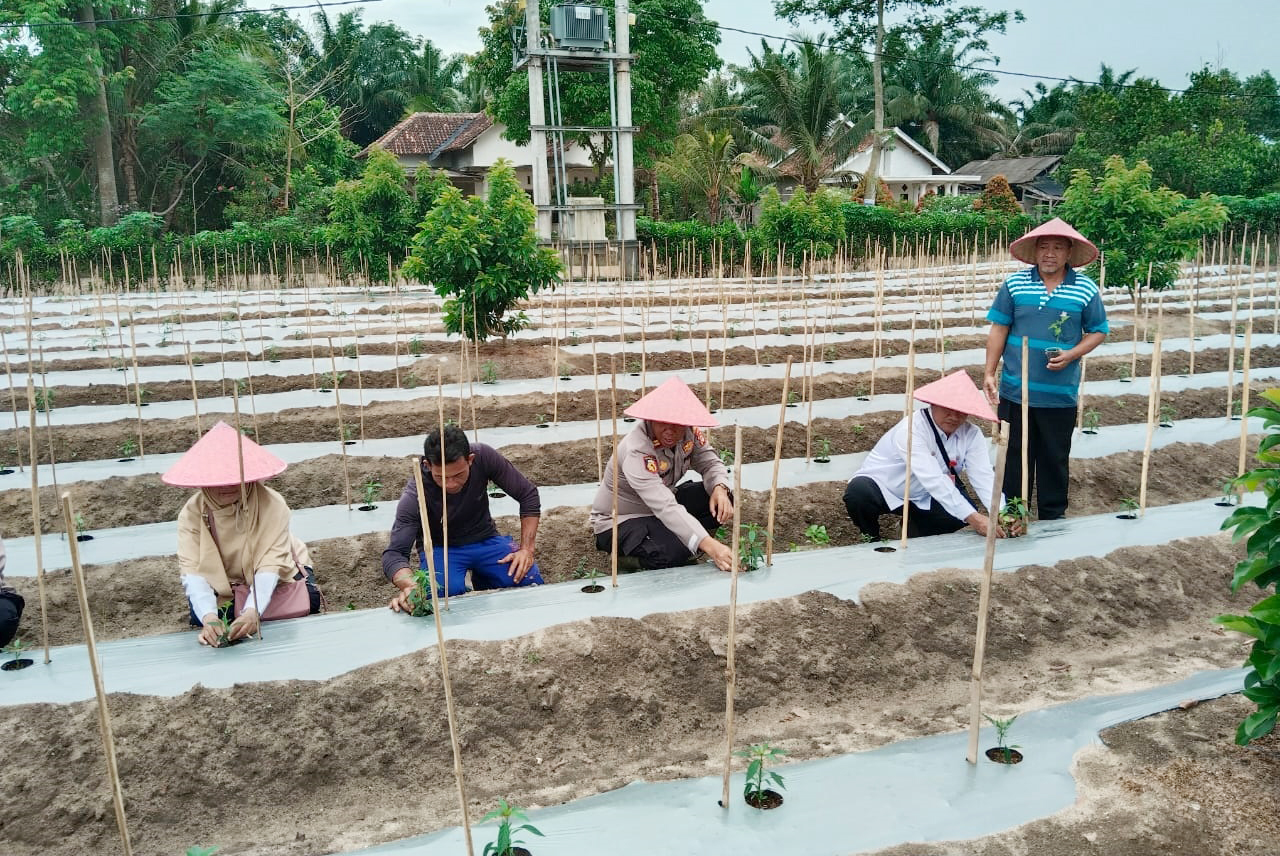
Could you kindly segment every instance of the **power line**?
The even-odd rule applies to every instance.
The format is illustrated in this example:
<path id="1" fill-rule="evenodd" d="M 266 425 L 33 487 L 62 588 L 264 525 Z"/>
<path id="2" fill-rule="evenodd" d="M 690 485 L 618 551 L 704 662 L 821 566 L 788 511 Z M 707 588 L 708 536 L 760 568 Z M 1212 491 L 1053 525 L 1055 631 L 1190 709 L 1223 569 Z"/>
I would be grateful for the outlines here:
<path id="1" fill-rule="evenodd" d="M 260 13 L 269 14 L 273 12 L 358 5 L 367 5 L 383 1 L 381 0 L 336 0 L 336 2 L 324 2 L 316 0 L 305 4 L 285 6 L 276 6 L 266 9 L 249 9 L 194 12 L 98 19 L 87 21 L 68 20 L 52 21 L 0 21 L 0 28 L 18 28 L 37 29 L 53 27 L 82 26 L 89 24 L 101 26 L 122 23 L 173 20 L 208 17 L 213 14 L 219 17 L 228 17 Z"/>

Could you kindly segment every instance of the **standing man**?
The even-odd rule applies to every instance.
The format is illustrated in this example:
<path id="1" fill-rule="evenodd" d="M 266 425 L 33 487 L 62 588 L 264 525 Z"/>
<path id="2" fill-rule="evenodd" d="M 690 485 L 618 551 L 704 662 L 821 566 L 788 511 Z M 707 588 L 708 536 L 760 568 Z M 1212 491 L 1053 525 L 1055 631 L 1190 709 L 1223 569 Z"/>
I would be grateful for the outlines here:
<path id="1" fill-rule="evenodd" d="M 730 492 L 728 473 L 702 429 L 719 424 L 684 382 L 673 376 L 623 412 L 641 420 L 630 434 L 623 437 L 608 464 L 591 508 L 590 521 L 598 550 L 608 552 L 612 549 L 614 470 L 616 457 L 618 474 L 617 497 L 619 555 L 634 557 L 645 570 L 690 564 L 700 549 L 722 570 L 732 570 L 732 551 L 708 532 L 733 518 L 733 497 Z M 695 471 L 701 478 L 680 484 L 688 470 Z"/>
<path id="2" fill-rule="evenodd" d="M 1012 256 L 1033 266 L 1010 275 L 998 291 L 987 317 L 992 324 L 987 343 L 984 386 L 987 397 L 1010 427 L 1009 452 L 1003 486 L 1005 497 L 1021 496 L 1022 394 L 1022 345 L 1025 337 L 1028 344 L 1028 494 L 1037 494 L 1038 520 L 1063 518 L 1068 504 L 1069 460 L 1081 373 L 1079 360 L 1103 342 L 1109 329 L 1098 285 L 1078 271 L 1099 256 L 1096 247 L 1060 218 L 1054 218 L 1010 244 Z M 1003 372 L 997 375 L 1003 357 Z"/>
<path id="3" fill-rule="evenodd" d="M 483 444 L 472 445 L 461 428 L 447 424 L 442 432 L 434 431 L 425 437 L 423 458 L 425 499 L 432 542 L 437 585 L 442 593 L 445 559 L 442 506 L 447 509 L 449 523 L 447 592 L 451 595 L 466 593 L 465 576 L 470 569 L 474 591 L 543 583 L 533 556 L 540 517 L 540 500 L 537 488 L 495 449 Z M 384 574 L 399 590 L 388 606 L 393 610 L 409 612 L 408 596 L 416 584 L 409 553 L 418 550 L 420 568 L 427 568 L 422 548 L 422 528 L 415 479 L 408 480 L 398 504 L 388 547 L 382 555 Z M 490 512 L 487 489 L 491 480 L 520 504 L 520 543 L 499 534 Z"/>

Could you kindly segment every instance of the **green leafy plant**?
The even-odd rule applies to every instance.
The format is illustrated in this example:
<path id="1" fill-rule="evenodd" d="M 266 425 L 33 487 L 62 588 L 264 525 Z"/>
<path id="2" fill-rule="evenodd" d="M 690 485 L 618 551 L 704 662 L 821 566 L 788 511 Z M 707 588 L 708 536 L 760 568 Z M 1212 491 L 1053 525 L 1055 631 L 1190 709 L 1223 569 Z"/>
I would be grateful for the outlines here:
<path id="1" fill-rule="evenodd" d="M 235 385 L 237 392 L 240 396 L 244 396 L 248 390 L 248 378 L 237 378 L 235 381 Z"/>
<path id="2" fill-rule="evenodd" d="M 753 571 L 759 568 L 763 561 L 768 536 L 767 531 L 764 527 L 756 523 L 742 524 L 742 532 L 739 539 L 739 556 L 740 568 L 744 571 Z"/>
<path id="3" fill-rule="evenodd" d="M 628 361 L 627 366 L 627 371 L 633 374 L 637 374 L 641 372 L 643 367 L 641 361 L 637 359 Z"/>
<path id="4" fill-rule="evenodd" d="M 825 526 L 820 524 L 811 524 L 804 530 L 804 536 L 809 543 L 819 546 L 828 546 L 832 542 Z"/>
<path id="5" fill-rule="evenodd" d="M 485 361 L 481 366 L 481 382 L 485 384 L 493 384 L 497 382 L 498 378 L 498 373 L 496 363 L 492 361 Z"/>
<path id="6" fill-rule="evenodd" d="M 1123 513 L 1131 515 L 1136 513 L 1139 509 L 1140 505 L 1138 501 L 1132 497 L 1125 497 L 1120 499 L 1120 503 Z"/>
<path id="7" fill-rule="evenodd" d="M 356 436 L 357 430 L 355 426 L 350 424 L 344 424 L 341 431 L 343 440 L 346 442 L 353 441 Z"/>
<path id="8" fill-rule="evenodd" d="M 132 457 L 137 453 L 138 445 L 135 438 L 129 437 L 124 440 L 119 446 L 118 450 L 122 458 L 128 458 Z"/>
<path id="9" fill-rule="evenodd" d="M 542 413 L 535 414 L 535 424 L 541 426 L 545 426 L 549 424 L 549 415 Z"/>
<path id="10" fill-rule="evenodd" d="M 1159 422 L 1165 426 L 1171 426 L 1177 414 L 1176 407 L 1168 403 L 1161 403 L 1159 407 Z"/>
<path id="11" fill-rule="evenodd" d="M 1030 514 L 1026 501 L 1020 497 L 1011 497 L 1005 501 L 998 514 L 998 524 L 1007 535 L 1014 537 L 1026 532 Z"/>
<path id="12" fill-rule="evenodd" d="M 1122 382 L 1127 382 L 1131 380 L 1131 374 L 1130 367 L 1126 364 L 1120 364 L 1115 367 L 1115 375 L 1117 379 Z"/>
<path id="13" fill-rule="evenodd" d="M 418 569 L 413 573 L 414 585 L 409 593 L 408 600 L 409 614 L 414 617 L 425 617 L 433 614 L 430 586 L 430 577 L 426 569 Z"/>
<path id="14" fill-rule="evenodd" d="M 784 749 L 772 746 L 766 742 L 752 745 L 733 754 L 749 760 L 745 778 L 743 796 L 748 803 L 755 806 L 766 800 L 766 792 L 772 788 L 786 789 L 783 777 L 775 771 L 768 769 L 769 765 L 778 763 L 787 753 Z"/>
<path id="15" fill-rule="evenodd" d="M 801 401 L 801 397 L 799 393 L 793 390 L 788 393 L 787 400 L 787 407 L 795 406 Z"/>
<path id="16" fill-rule="evenodd" d="M 1018 717 L 1017 715 L 1002 719 L 983 714 L 985 719 L 996 729 L 997 748 L 1002 752 L 1005 764 L 1013 764 L 1012 749 L 1022 748 L 1016 744 L 1009 744 L 1008 737 L 1014 723 Z"/>
<path id="17" fill-rule="evenodd" d="M 866 431 L 866 427 L 860 423 L 855 423 L 851 429 L 856 437 L 861 435 Z"/>
<path id="18" fill-rule="evenodd" d="M 30 650 L 31 646 L 26 645 L 20 637 L 15 637 L 9 644 L 4 647 L 3 652 L 12 656 L 12 662 L 19 660 L 24 652 Z"/>
<path id="19" fill-rule="evenodd" d="M 343 349 L 343 355 L 348 358 L 352 359 L 356 358 L 358 353 L 356 343 L 347 344 Z"/>
<path id="20" fill-rule="evenodd" d="M 1062 342 L 1064 331 L 1063 326 L 1069 319 L 1069 315 L 1066 311 L 1062 311 L 1056 319 L 1048 325 L 1048 329 L 1054 334 L 1055 341 Z"/>
<path id="21" fill-rule="evenodd" d="M 1236 487 L 1235 480 L 1228 480 L 1222 484 L 1221 489 L 1222 493 L 1222 497 L 1219 504 L 1237 504 L 1240 498 Z"/>
<path id="22" fill-rule="evenodd" d="M 329 389 L 339 388 L 346 375 L 346 372 L 335 372 L 337 371 L 321 375 L 323 381 Z"/>
<path id="23" fill-rule="evenodd" d="M 370 506 L 374 505 L 382 489 L 382 483 L 371 477 L 362 486 L 362 496 L 365 504 Z"/>
<path id="24" fill-rule="evenodd" d="M 1088 433 L 1097 433 L 1100 426 L 1101 419 L 1100 412 L 1094 408 L 1089 408 L 1084 413 L 1082 419 L 1083 430 Z"/>
<path id="25" fill-rule="evenodd" d="M 527 822 L 528 818 L 522 809 L 500 798 L 498 807 L 487 813 L 479 822 L 483 823 L 493 820 L 499 821 L 496 840 L 487 844 L 483 851 L 483 856 L 513 856 L 515 847 L 524 844 L 514 836 L 523 831 L 543 838 L 543 833 Z"/>
<path id="26" fill-rule="evenodd" d="M 1275 468 L 1280 459 L 1280 389 L 1270 389 L 1259 394 L 1268 404 L 1251 409 L 1246 415 L 1264 419 L 1265 435 L 1260 442 L 1257 458 L 1260 465 L 1229 483 L 1234 487 L 1250 491 L 1261 490 L 1266 498 L 1263 506 L 1242 506 L 1233 510 L 1221 527 L 1233 531 L 1233 540 L 1245 539 L 1246 557 L 1236 565 L 1231 584 L 1233 592 L 1252 582 L 1265 595 L 1243 615 L 1218 615 L 1214 621 L 1228 629 L 1254 638 L 1246 664 L 1243 696 L 1258 706 L 1238 727 L 1235 738 L 1237 744 L 1244 745 L 1273 732 L 1280 709 L 1280 596 L 1275 588 L 1280 581 L 1280 566 L 1273 557 L 1280 551 L 1280 469 Z"/>
<path id="27" fill-rule="evenodd" d="M 78 512 L 74 515 L 73 524 L 76 532 L 84 532 L 88 528 L 86 519 L 83 514 Z"/>
<path id="28" fill-rule="evenodd" d="M 214 647 L 219 648 L 227 647 L 231 644 L 230 633 L 232 618 L 233 602 L 229 601 L 217 607 L 218 617 L 212 622 L 218 632 Z"/>
<path id="29" fill-rule="evenodd" d="M 718 456 L 723 464 L 728 468 L 732 468 L 734 461 L 734 452 L 728 449 L 723 449 L 718 452 Z"/>
<path id="30" fill-rule="evenodd" d="M 819 463 L 830 463 L 832 449 L 831 444 L 827 438 L 818 438 L 818 451 L 815 457 L 815 461 Z"/>
<path id="31" fill-rule="evenodd" d="M 53 389 L 42 389 L 34 391 L 34 401 L 36 412 L 42 412 L 51 411 L 53 408 L 55 395 Z"/>
<path id="32" fill-rule="evenodd" d="M 828 346 L 823 349 L 823 353 L 822 355 L 825 362 L 834 362 L 837 356 L 837 349 L 833 346 Z"/>
<path id="33" fill-rule="evenodd" d="M 265 348 L 264 355 L 269 362 L 278 362 L 280 358 L 280 349 L 274 345 Z"/>
<path id="34" fill-rule="evenodd" d="M 421 337 L 415 335 L 410 340 L 408 344 L 409 353 L 416 356 L 424 352 L 425 348 L 425 343 Z"/>

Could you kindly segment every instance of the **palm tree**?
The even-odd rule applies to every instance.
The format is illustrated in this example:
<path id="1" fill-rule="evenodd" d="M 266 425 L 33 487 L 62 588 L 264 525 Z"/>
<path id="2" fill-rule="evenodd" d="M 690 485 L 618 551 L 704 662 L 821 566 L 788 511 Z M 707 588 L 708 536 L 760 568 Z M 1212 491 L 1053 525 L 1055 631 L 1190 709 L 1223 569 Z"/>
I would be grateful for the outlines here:
<path id="1" fill-rule="evenodd" d="M 672 154 L 657 162 L 656 169 L 658 174 L 678 185 L 687 195 L 700 197 L 705 200 L 709 222 L 714 225 L 721 221 L 723 204 L 741 189 L 754 187 L 750 165 L 751 155 L 739 152 L 729 129 L 712 130 L 705 128 L 698 128 L 676 137 Z"/>
<path id="2" fill-rule="evenodd" d="M 987 57 L 970 57 L 972 44 L 960 46 L 936 27 L 922 31 L 918 42 L 897 58 L 886 86 L 886 111 L 890 125 L 898 125 L 922 138 L 934 156 L 958 164 L 990 151 L 996 141 L 995 134 L 1001 129 L 1000 118 L 1008 110 L 988 94 L 988 88 L 996 82 L 993 74 L 963 67 L 973 63 L 991 62 Z"/>
<path id="3" fill-rule="evenodd" d="M 823 178 L 831 174 L 856 148 L 866 131 L 862 123 L 851 122 L 847 117 L 857 105 L 858 86 L 851 64 L 841 55 L 824 47 L 824 36 L 813 40 L 797 34 L 792 37 L 800 41 L 798 48 L 775 51 L 763 40 L 760 56 L 750 53 L 750 64 L 742 73 L 745 89 L 745 100 L 751 106 L 746 117 L 759 123 L 748 135 L 752 148 L 773 161 L 781 160 L 780 171 L 792 175 L 810 192 L 817 191 Z"/>
<path id="4" fill-rule="evenodd" d="M 464 59 L 461 54 L 446 55 L 429 40 L 424 39 L 419 53 L 414 54 L 413 63 L 409 70 L 409 92 L 411 96 L 408 105 L 409 111 L 456 112 L 463 108 L 465 97 L 460 89 L 463 79 Z"/>
<path id="5" fill-rule="evenodd" d="M 415 43 L 408 33 L 394 24 L 376 22 L 366 30 L 361 22 L 361 11 L 342 12 L 333 23 L 323 10 L 313 16 L 320 31 L 319 59 L 313 72 L 318 76 L 331 76 L 334 82 L 326 94 L 330 104 L 339 110 L 343 135 L 363 146 L 376 139 L 402 118 L 410 99 L 411 69 L 415 64 Z"/>
<path id="6" fill-rule="evenodd" d="M 1024 90 L 1025 100 L 1020 99 L 1012 103 L 1012 115 L 1005 117 L 1001 128 L 995 135 L 997 145 L 994 155 L 998 157 L 1015 157 L 1039 155 L 1065 154 L 1071 147 L 1079 130 L 1075 112 L 1075 94 L 1061 81 L 1051 90 L 1038 81 L 1031 90 Z"/>

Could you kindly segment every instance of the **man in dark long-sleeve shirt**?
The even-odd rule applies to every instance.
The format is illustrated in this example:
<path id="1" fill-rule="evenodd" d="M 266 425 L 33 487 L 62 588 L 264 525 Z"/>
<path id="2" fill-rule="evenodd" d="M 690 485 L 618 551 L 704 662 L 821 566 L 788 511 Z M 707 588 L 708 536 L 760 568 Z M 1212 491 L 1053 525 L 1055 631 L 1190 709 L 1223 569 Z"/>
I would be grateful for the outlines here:
<path id="1" fill-rule="evenodd" d="M 471 570 L 473 589 L 480 590 L 543 583 L 533 556 L 540 513 L 538 489 L 498 452 L 485 444 L 471 444 L 462 430 L 450 424 L 443 431 L 443 468 L 440 431 L 429 433 L 424 444 L 424 489 L 438 586 L 444 578 L 447 560 L 447 590 L 450 595 L 465 593 L 465 573 Z M 426 566 L 422 552 L 421 523 L 415 480 L 409 479 L 398 504 L 388 546 L 382 555 L 384 574 L 400 589 L 389 605 L 394 611 L 408 611 L 408 595 L 415 585 L 410 553 L 418 551 L 420 568 Z M 520 543 L 499 534 L 490 513 L 486 486 L 492 481 L 519 503 L 521 526 Z M 448 510 L 447 559 L 441 522 L 442 505 Z"/>

